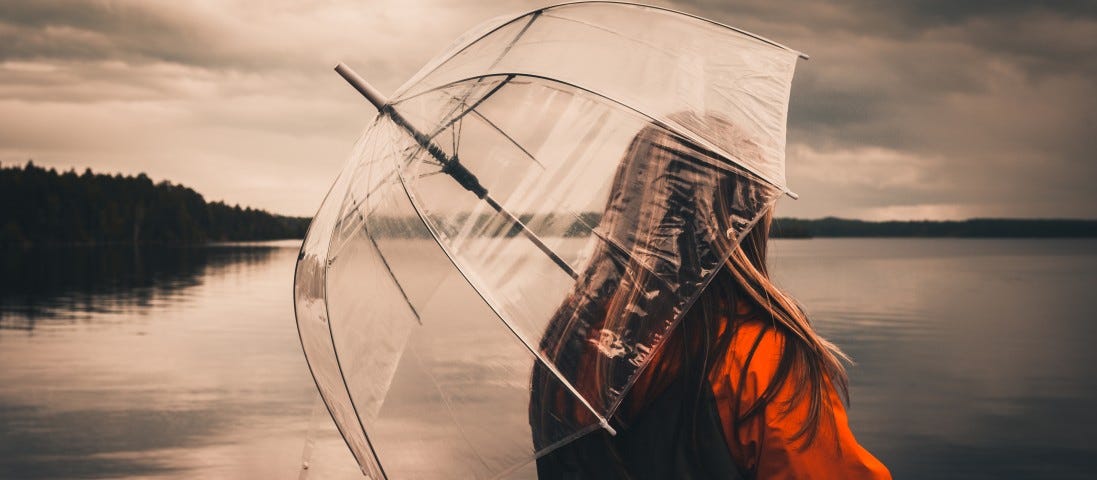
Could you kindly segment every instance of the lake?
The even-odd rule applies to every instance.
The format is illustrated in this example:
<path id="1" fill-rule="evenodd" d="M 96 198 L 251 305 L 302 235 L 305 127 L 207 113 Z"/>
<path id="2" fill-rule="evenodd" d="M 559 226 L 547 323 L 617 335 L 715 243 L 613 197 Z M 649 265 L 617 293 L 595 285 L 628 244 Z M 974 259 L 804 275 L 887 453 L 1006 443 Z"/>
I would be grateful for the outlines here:
<path id="1" fill-rule="evenodd" d="M 0 309 L 0 478 L 355 478 L 357 469 L 318 401 L 301 351 L 293 316 L 291 283 L 298 241 L 191 248 L 59 248 L 3 253 Z M 852 383 L 851 422 L 860 442 L 889 466 L 896 478 L 1088 478 L 1097 467 L 1097 445 L 1088 440 L 1097 424 L 1096 326 L 1097 240 L 839 239 L 775 240 L 772 260 L 775 279 L 802 302 L 820 331 L 844 348 L 858 363 L 849 369 Z"/>

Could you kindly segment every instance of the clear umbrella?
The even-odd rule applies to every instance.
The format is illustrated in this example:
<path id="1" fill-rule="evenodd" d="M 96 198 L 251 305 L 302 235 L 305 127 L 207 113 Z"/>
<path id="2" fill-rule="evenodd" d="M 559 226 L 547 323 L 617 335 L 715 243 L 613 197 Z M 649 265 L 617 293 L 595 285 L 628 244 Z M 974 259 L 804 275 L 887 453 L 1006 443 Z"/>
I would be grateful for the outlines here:
<path id="1" fill-rule="evenodd" d="M 785 125 L 790 84 L 798 52 L 734 28 L 666 9 L 613 2 L 585 2 L 560 5 L 490 22 L 474 30 L 415 75 L 389 100 L 344 66 L 336 69 L 381 111 L 365 131 L 313 221 L 300 253 L 295 278 L 295 306 L 303 349 L 326 406 L 364 472 L 372 478 L 497 478 L 527 474 L 535 458 L 598 428 L 614 431 L 614 415 L 639 373 L 742 237 L 786 189 L 784 174 Z"/>

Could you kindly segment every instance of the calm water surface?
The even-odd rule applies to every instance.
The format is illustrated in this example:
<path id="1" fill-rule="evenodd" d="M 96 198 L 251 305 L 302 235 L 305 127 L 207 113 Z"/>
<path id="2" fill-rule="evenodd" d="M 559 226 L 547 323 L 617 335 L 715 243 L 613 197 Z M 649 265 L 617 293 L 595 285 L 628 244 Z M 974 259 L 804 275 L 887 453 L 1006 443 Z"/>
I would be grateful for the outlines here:
<path id="1" fill-rule="evenodd" d="M 0 478 L 354 478 L 355 467 L 320 408 L 300 350 L 292 314 L 291 285 L 297 242 L 184 249 L 57 249 L 3 254 L 0 300 Z M 1089 440 L 1097 426 L 1097 377 L 1091 369 L 1097 362 L 1097 301 L 1097 240 L 828 240 L 778 240 L 773 247 L 775 277 L 804 304 L 821 331 L 853 355 L 851 421 L 861 443 L 883 460 L 898 478 L 1089 478 L 1097 468 L 1097 444 Z"/>

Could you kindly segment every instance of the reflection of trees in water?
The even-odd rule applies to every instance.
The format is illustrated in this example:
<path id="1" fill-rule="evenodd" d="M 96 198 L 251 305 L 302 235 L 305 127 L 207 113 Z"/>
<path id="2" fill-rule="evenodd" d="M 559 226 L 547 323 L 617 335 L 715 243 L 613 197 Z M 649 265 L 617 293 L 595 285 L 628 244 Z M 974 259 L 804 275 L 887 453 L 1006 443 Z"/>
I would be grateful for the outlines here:
<path id="1" fill-rule="evenodd" d="M 204 277 L 215 277 L 235 269 L 251 267 L 266 262 L 277 247 L 267 246 L 150 247 L 115 246 L 111 247 L 67 247 L 3 250 L 0 255 L 0 329 L 33 330 L 36 322 L 44 320 L 76 320 L 97 312 L 124 312 L 150 306 L 154 300 L 161 299 L 184 288 L 201 284 Z"/>

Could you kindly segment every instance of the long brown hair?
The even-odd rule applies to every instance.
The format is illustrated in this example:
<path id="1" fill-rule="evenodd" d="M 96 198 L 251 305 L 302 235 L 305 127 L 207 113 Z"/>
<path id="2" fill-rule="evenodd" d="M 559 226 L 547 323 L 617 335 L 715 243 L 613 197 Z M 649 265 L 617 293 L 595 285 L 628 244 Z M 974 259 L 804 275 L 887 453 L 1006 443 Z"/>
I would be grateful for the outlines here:
<path id="1" fill-rule="evenodd" d="M 577 280 L 576 287 L 550 321 L 538 347 L 592 407 L 580 405 L 569 391 L 540 366 L 534 370 L 530 411 L 536 449 L 544 449 L 563 438 L 568 426 L 594 423 L 590 408 L 601 411 L 616 410 L 618 423 L 625 424 L 675 380 L 682 379 L 700 389 L 706 386 L 707 375 L 730 348 L 738 326 L 747 319 L 764 320 L 786 338 L 776 374 L 757 402 L 731 419 L 736 425 L 762 413 L 774 400 L 780 389 L 791 381 L 796 391 L 785 411 L 806 400 L 809 416 L 795 436 L 810 445 L 822 424 L 833 419 L 828 396 L 828 382 L 846 396 L 847 380 L 842 361 L 847 359 L 839 349 L 816 333 L 802 309 L 770 280 L 766 260 L 773 201 L 781 192 L 747 172 L 722 170 L 713 166 L 724 160 L 654 124 L 636 135 L 624 156 L 613 181 L 610 197 L 596 233 L 602 238 Z M 678 120 L 707 125 L 711 132 L 731 139 L 732 154 L 744 161 L 763 153 L 743 131 L 723 119 L 691 117 Z M 637 350 L 607 354 L 603 349 L 607 332 L 612 342 L 630 334 L 619 346 L 662 344 L 661 351 Z M 619 396 L 622 380 L 635 372 L 631 366 L 647 364 L 624 399 Z M 665 327 L 676 318 L 682 319 L 665 339 Z"/>
<path id="2" fill-rule="evenodd" d="M 803 401 L 808 402 L 808 416 L 792 439 L 804 439 L 803 446 L 810 445 L 821 427 L 833 422 L 833 413 L 830 409 L 828 383 L 839 391 L 843 399 L 848 400 L 848 379 L 843 363 L 851 360 L 837 346 L 819 335 L 798 303 L 771 280 L 767 264 L 768 244 L 773 215 L 771 209 L 765 215 L 732 253 L 721 272 L 687 315 L 688 320 L 707 325 L 716 325 L 720 316 L 734 316 L 744 310 L 750 312 L 744 317 L 764 320 L 784 338 L 783 349 L 775 375 L 757 402 L 744 412 L 739 412 L 734 421 L 740 423 L 760 414 L 771 404 L 781 389 L 791 382 L 795 395 L 783 409 L 786 413 Z M 732 318 L 723 335 L 717 336 L 711 348 L 717 355 L 709 355 L 706 365 L 710 368 L 728 347 L 738 325 L 743 319 Z M 750 361 L 744 363 L 738 377 L 744 379 Z M 725 304 L 728 310 L 719 313 L 714 307 Z M 743 303 L 748 308 L 737 308 Z"/>

